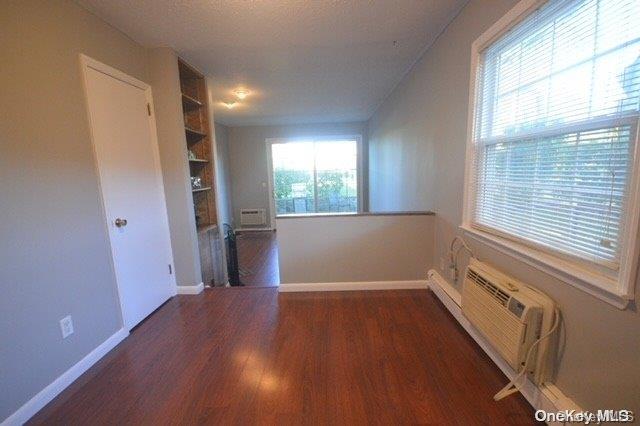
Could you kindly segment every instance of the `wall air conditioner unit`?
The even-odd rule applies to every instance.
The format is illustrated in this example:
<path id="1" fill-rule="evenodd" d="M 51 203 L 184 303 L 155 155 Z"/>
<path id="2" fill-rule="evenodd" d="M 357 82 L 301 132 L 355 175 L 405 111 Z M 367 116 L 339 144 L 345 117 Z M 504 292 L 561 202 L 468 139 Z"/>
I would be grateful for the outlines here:
<path id="1" fill-rule="evenodd" d="M 266 209 L 241 209 L 240 215 L 241 221 L 241 226 L 258 226 L 266 224 Z"/>
<path id="2" fill-rule="evenodd" d="M 529 350 L 534 342 L 551 331 L 555 323 L 555 303 L 546 295 L 498 271 L 494 268 L 472 258 L 464 279 L 462 295 L 462 312 L 471 323 L 489 342 L 516 372 L 521 372 Z M 535 384 L 539 385 L 549 380 L 552 373 L 552 339 L 544 338 L 532 350 L 526 373 Z"/>

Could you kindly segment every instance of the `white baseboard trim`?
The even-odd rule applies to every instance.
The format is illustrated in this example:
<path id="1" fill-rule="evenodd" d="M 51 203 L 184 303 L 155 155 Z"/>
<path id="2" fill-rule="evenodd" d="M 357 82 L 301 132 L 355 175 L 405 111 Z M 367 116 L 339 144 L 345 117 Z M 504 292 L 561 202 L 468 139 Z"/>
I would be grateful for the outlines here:
<path id="1" fill-rule="evenodd" d="M 177 294 L 180 295 L 197 295 L 201 293 L 204 289 L 204 284 L 205 283 L 201 282 L 199 284 L 192 286 L 177 286 Z"/>
<path id="2" fill-rule="evenodd" d="M 78 362 L 66 371 L 55 380 L 34 396 L 15 412 L 1 423 L 2 426 L 15 426 L 22 425 L 26 422 L 59 394 L 75 381 L 79 377 L 130 334 L 124 327 L 111 336 Z"/>
<path id="3" fill-rule="evenodd" d="M 428 286 L 467 332 L 510 380 L 516 376 L 516 372 L 510 367 L 485 339 L 471 324 L 462 313 L 460 293 L 453 287 L 436 271 L 432 269 L 428 273 Z M 570 410 L 583 411 L 576 403 L 566 396 L 553 383 L 546 383 L 539 388 L 527 378 L 521 392 L 535 410 L 555 411 Z"/>
<path id="4" fill-rule="evenodd" d="M 307 283 L 302 283 L 280 284 L 279 288 L 279 292 L 306 292 L 329 291 L 349 291 L 372 290 L 388 290 L 411 289 L 428 289 L 427 280 L 413 280 L 411 281 L 374 281 L 352 282 Z"/>

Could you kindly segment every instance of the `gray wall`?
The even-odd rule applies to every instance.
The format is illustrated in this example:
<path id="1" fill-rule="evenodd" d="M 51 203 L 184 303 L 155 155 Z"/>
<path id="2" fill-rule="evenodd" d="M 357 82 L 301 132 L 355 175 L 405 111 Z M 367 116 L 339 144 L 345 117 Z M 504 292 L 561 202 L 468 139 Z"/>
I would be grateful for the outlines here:
<path id="1" fill-rule="evenodd" d="M 268 171 L 266 151 L 266 138 L 279 138 L 360 134 L 363 138 L 363 150 L 366 151 L 367 142 L 366 131 L 366 123 L 356 123 L 318 124 L 289 126 L 260 126 L 228 127 L 229 153 L 229 165 L 231 185 L 231 197 L 233 201 L 233 213 L 236 226 L 240 224 L 240 209 L 257 208 L 264 208 L 267 212 L 267 223 L 270 216 L 268 185 Z M 367 188 L 366 175 L 363 179 L 363 188 Z M 367 199 L 365 191 L 362 198 Z M 365 166 L 366 171 L 366 156 L 364 156 Z"/>
<path id="2" fill-rule="evenodd" d="M 388 210 L 403 210 L 415 208 L 431 208 L 436 211 L 434 267 L 439 264 L 439 258 L 446 255 L 451 237 L 456 234 L 461 223 L 471 46 L 475 39 L 516 4 L 517 0 L 472 0 L 461 12 L 371 119 L 370 138 L 371 199 L 373 208 L 378 207 Z M 471 243 L 480 258 L 489 261 L 510 274 L 545 291 L 558 302 L 563 314 L 563 351 L 557 367 L 556 385 L 585 409 L 609 408 L 625 408 L 640 413 L 640 318 L 636 306 L 638 301 L 625 311 L 621 311 L 569 285 L 479 243 Z M 412 185 L 415 180 L 419 181 L 417 187 L 399 197 L 397 181 Z M 389 153 L 391 143 L 402 155 Z M 421 157 L 409 162 L 405 153 Z M 391 185 L 383 179 L 395 173 Z"/>
<path id="3" fill-rule="evenodd" d="M 149 82 L 152 86 L 159 148 L 163 177 L 177 285 L 182 286 L 194 286 L 202 282 L 202 277 L 193 203 L 186 143 L 177 57 L 174 51 L 169 48 L 149 49 Z"/>
<path id="4" fill-rule="evenodd" d="M 426 119 L 437 105 L 416 105 L 427 99 L 433 99 L 436 95 L 431 87 L 424 81 L 410 74 L 379 108 L 369 122 L 368 130 L 369 136 L 369 209 L 374 212 L 398 210 L 398 205 L 403 210 L 434 210 L 434 187 L 435 179 L 434 154 L 436 142 L 430 129 L 433 123 Z M 414 92 L 408 92 L 404 89 L 411 82 Z"/>
<path id="5" fill-rule="evenodd" d="M 0 300 L 0 420 L 5 418 L 122 327 L 114 274 L 105 222 L 102 210 L 81 80 L 78 54 L 82 52 L 142 80 L 148 80 L 146 51 L 125 36 L 70 1 L 32 0 L 3 1 L 0 16 L 0 94 L 0 236 L 0 282 L 2 294 Z M 59 320 L 69 314 L 73 316 L 75 333 L 64 341 L 61 337 Z"/>
<path id="6" fill-rule="evenodd" d="M 424 280 L 432 256 L 434 215 L 371 215 L 367 214 L 351 216 L 319 216 L 277 219 L 278 239 L 278 255 L 280 278 L 281 283 L 288 284 L 348 282 Z"/>
<path id="7" fill-rule="evenodd" d="M 219 211 L 221 223 L 226 223 L 234 226 L 233 221 L 233 214 L 231 193 L 231 189 L 229 153 L 228 128 L 221 124 L 215 122 L 216 158 L 216 179 L 217 185 L 216 189 L 217 201 L 217 207 Z"/>

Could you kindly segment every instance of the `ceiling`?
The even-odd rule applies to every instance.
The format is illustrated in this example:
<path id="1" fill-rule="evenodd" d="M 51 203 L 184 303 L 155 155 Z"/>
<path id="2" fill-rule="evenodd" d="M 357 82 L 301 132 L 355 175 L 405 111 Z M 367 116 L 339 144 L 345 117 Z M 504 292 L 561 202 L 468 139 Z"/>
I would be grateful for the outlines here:
<path id="1" fill-rule="evenodd" d="M 212 91 L 216 121 L 228 125 L 261 125 L 356 121 L 367 120 L 424 51 L 468 0 L 211 0 L 78 0 L 80 4 L 146 47 L 170 46 L 181 56 L 213 79 Z M 240 87 L 248 89 L 251 94 L 232 109 L 228 109 L 221 103 L 236 100 L 233 91 Z"/>

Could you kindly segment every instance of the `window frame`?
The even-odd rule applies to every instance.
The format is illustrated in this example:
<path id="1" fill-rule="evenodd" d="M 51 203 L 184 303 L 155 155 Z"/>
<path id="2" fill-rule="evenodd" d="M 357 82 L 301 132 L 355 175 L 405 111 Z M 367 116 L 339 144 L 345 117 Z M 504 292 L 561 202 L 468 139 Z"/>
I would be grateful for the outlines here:
<path id="1" fill-rule="evenodd" d="M 500 37 L 550 0 L 522 0 L 472 43 L 469 94 L 469 103 L 465 160 L 465 180 L 463 200 L 463 215 L 460 227 L 466 235 L 512 257 L 524 262 L 569 284 L 621 309 L 625 309 L 629 302 L 634 299 L 634 291 L 640 246 L 639 230 L 640 222 L 640 156 L 639 141 L 640 118 L 634 116 L 631 123 L 635 139 L 632 154 L 630 179 L 628 183 L 628 197 L 620 232 L 620 266 L 615 276 L 609 275 L 602 271 L 596 262 L 585 260 L 578 260 L 572 256 L 560 254 L 535 243 L 523 242 L 521 238 L 474 223 L 476 199 L 476 163 L 477 153 L 475 139 L 477 104 L 481 88 L 478 82 L 482 52 Z M 571 126 L 562 126 L 567 129 Z"/>
<path id="2" fill-rule="evenodd" d="M 290 216 L 301 215 L 300 213 L 285 215 L 276 214 L 274 191 L 274 176 L 272 152 L 272 145 L 278 144 L 304 142 L 342 140 L 355 140 L 357 157 L 356 161 L 357 191 L 357 212 L 351 212 L 320 213 L 316 212 L 302 214 L 308 216 L 320 216 L 328 214 L 335 215 L 339 214 L 350 215 L 362 213 L 364 204 L 363 195 L 363 148 L 362 135 L 358 134 L 328 134 L 328 135 L 275 138 L 267 138 L 265 141 L 266 145 L 268 173 L 269 193 L 268 192 L 271 221 L 271 228 L 275 230 L 275 219 Z"/>

